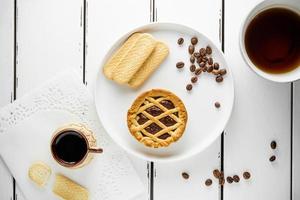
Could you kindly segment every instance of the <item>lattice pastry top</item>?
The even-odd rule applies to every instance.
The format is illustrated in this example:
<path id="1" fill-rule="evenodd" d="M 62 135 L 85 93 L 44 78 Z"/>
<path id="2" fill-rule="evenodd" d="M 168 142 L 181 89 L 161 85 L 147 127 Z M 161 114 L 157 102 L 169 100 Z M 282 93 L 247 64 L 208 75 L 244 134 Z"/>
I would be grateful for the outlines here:
<path id="1" fill-rule="evenodd" d="M 142 94 L 136 99 L 131 107 L 128 111 L 127 118 L 128 127 L 132 135 L 140 142 L 149 147 L 157 148 L 162 147 L 166 147 L 180 138 L 184 132 L 186 126 L 187 118 L 187 112 L 185 107 L 183 103 L 177 96 L 170 92 L 165 90 L 159 89 L 153 89 Z"/>

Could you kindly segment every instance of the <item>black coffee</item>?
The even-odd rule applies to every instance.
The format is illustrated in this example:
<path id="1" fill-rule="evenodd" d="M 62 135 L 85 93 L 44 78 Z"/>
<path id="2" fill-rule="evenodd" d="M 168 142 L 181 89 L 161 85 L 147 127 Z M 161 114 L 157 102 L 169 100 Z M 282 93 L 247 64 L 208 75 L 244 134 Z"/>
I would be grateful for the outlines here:
<path id="1" fill-rule="evenodd" d="M 75 164 L 82 160 L 86 154 L 87 152 L 88 147 L 85 138 L 79 133 L 75 131 L 65 131 L 58 135 L 54 140 L 52 144 L 52 151 L 54 155 L 57 159 L 66 163 L 67 164 Z"/>
<path id="2" fill-rule="evenodd" d="M 300 16 L 296 12 L 283 8 L 270 8 L 257 15 L 250 23 L 245 34 L 245 47 L 248 55 L 251 60 L 257 67 L 266 72 L 275 74 L 289 72 L 296 68 L 300 65 Z"/>

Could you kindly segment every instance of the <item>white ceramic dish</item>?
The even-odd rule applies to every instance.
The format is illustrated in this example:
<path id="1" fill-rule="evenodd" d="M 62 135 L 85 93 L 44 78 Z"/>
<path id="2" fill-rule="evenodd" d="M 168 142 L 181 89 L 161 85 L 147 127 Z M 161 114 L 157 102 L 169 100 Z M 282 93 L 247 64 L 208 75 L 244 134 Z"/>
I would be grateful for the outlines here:
<path id="1" fill-rule="evenodd" d="M 174 161 L 189 157 L 200 152 L 210 145 L 222 132 L 231 114 L 234 100 L 234 84 L 232 74 L 226 63 L 222 53 L 207 37 L 193 29 L 182 25 L 169 23 L 153 23 L 135 29 L 127 33 L 117 41 L 113 45 L 103 60 L 97 78 L 95 92 L 95 101 L 98 114 L 103 125 L 106 130 L 116 143 L 122 147 L 128 152 L 147 160 L 156 161 Z M 155 149 L 146 147 L 135 139 L 128 130 L 127 125 L 127 112 L 130 107 L 137 96 L 143 92 L 155 88 L 159 88 L 166 89 L 174 93 L 183 100 L 188 112 L 188 120 L 185 132 L 180 140 L 166 148 Z M 146 82 L 141 88 L 134 90 L 117 84 L 106 78 L 102 71 L 102 66 L 129 36 L 135 32 L 146 32 L 151 34 L 158 40 L 164 41 L 169 47 L 170 51 L 169 55 L 159 68 Z M 216 83 L 215 76 L 206 73 L 201 74 L 198 81 L 191 92 L 187 92 L 185 88 L 186 84 L 190 82 L 191 74 L 189 70 L 189 55 L 187 50 L 191 36 L 198 36 L 199 42 L 195 48 L 211 45 L 213 52 L 212 56 L 215 61 L 220 63 L 221 68 L 226 68 L 228 72 L 225 76 L 223 83 Z M 185 61 L 185 67 L 180 70 L 176 68 L 177 61 Z M 177 43 L 178 37 L 182 37 L 186 40 L 181 47 Z M 221 108 L 217 110 L 213 104 L 218 100 L 221 104 Z"/>

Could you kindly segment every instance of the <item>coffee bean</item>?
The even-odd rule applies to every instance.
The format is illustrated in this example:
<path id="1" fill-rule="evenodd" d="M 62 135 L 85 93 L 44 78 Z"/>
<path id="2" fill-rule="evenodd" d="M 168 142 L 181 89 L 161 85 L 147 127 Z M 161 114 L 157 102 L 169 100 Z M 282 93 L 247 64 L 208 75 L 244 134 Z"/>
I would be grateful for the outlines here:
<path id="1" fill-rule="evenodd" d="M 205 56 L 203 56 L 202 59 L 202 61 L 206 63 L 208 60 L 209 59 Z"/>
<path id="2" fill-rule="evenodd" d="M 185 62 L 177 62 L 176 65 L 177 68 L 183 68 L 185 64 L 183 63 Z"/>
<path id="3" fill-rule="evenodd" d="M 214 169 L 216 170 L 213 170 L 213 174 L 215 178 L 219 179 L 221 174 L 221 173 L 218 169 Z"/>
<path id="4" fill-rule="evenodd" d="M 207 186 L 211 186 L 212 184 L 212 180 L 211 179 L 207 179 L 205 182 L 206 187 Z"/>
<path id="5" fill-rule="evenodd" d="M 192 55 L 193 54 L 195 49 L 193 45 L 189 45 L 188 52 L 190 52 L 188 53 Z"/>
<path id="6" fill-rule="evenodd" d="M 193 72 L 195 71 L 196 67 L 193 63 L 190 67 L 190 71 Z"/>
<path id="7" fill-rule="evenodd" d="M 237 183 L 241 180 L 240 179 L 238 175 L 234 175 L 233 177 L 233 181 Z"/>
<path id="8" fill-rule="evenodd" d="M 192 84 L 187 84 L 186 89 L 187 91 L 191 91 L 193 87 Z"/>
<path id="9" fill-rule="evenodd" d="M 225 75 L 227 73 L 226 69 L 220 69 L 219 71 L 220 75 Z"/>
<path id="10" fill-rule="evenodd" d="M 194 54 L 194 57 L 199 58 L 200 57 L 200 53 L 198 52 L 194 52 L 193 56 Z"/>
<path id="11" fill-rule="evenodd" d="M 190 57 L 190 62 L 193 63 L 195 63 L 195 57 L 193 56 Z"/>
<path id="12" fill-rule="evenodd" d="M 184 39 L 182 37 L 178 39 L 177 43 L 178 45 L 182 45 L 184 43 Z"/>
<path id="13" fill-rule="evenodd" d="M 233 183 L 233 178 L 229 176 L 226 178 L 226 179 L 229 184 Z"/>
<path id="14" fill-rule="evenodd" d="M 221 104 L 219 102 L 215 102 L 215 104 L 214 104 L 216 108 L 220 108 Z"/>
<path id="15" fill-rule="evenodd" d="M 208 58 L 208 63 L 209 65 L 213 65 L 213 58 L 209 57 L 211 58 Z"/>
<path id="16" fill-rule="evenodd" d="M 197 68 L 195 71 L 195 75 L 200 75 L 202 71 L 202 69 L 201 68 Z"/>
<path id="17" fill-rule="evenodd" d="M 277 145 L 276 141 L 272 141 L 270 145 L 272 149 L 276 149 Z"/>
<path id="18" fill-rule="evenodd" d="M 209 56 L 212 52 L 212 50 L 210 46 L 207 46 L 206 48 L 206 52 Z"/>
<path id="19" fill-rule="evenodd" d="M 225 181 L 224 177 L 223 177 L 219 179 L 219 185 L 224 185 L 225 183 Z"/>
<path id="20" fill-rule="evenodd" d="M 198 80 L 199 79 L 195 76 L 191 78 L 191 82 L 194 83 L 196 83 Z"/>
<path id="21" fill-rule="evenodd" d="M 207 72 L 207 66 L 204 66 L 203 68 L 203 72 Z"/>
<path id="22" fill-rule="evenodd" d="M 206 65 L 204 64 L 206 63 L 202 62 L 198 65 L 202 68 Z"/>
<path id="23" fill-rule="evenodd" d="M 196 45 L 198 42 L 198 38 L 196 37 L 192 37 L 191 39 L 191 43 L 192 45 Z"/>
<path id="24" fill-rule="evenodd" d="M 214 70 L 213 69 L 212 74 L 217 75 L 219 75 L 219 70 Z"/>
<path id="25" fill-rule="evenodd" d="M 208 66 L 207 71 L 209 73 L 211 73 L 213 70 L 213 66 Z"/>
<path id="26" fill-rule="evenodd" d="M 217 62 L 213 64 L 214 69 L 217 70 L 219 69 L 219 62 L 218 64 Z"/>
<path id="27" fill-rule="evenodd" d="M 276 156 L 274 155 L 272 155 L 269 159 L 270 162 L 274 162 L 276 160 Z"/>
<path id="28" fill-rule="evenodd" d="M 250 180 L 251 174 L 248 172 L 244 172 L 243 175 L 244 179 L 248 180 L 249 178 Z"/>
<path id="29" fill-rule="evenodd" d="M 189 174 L 187 172 L 183 172 L 182 175 L 183 178 L 185 179 L 189 179 Z"/>
<path id="30" fill-rule="evenodd" d="M 202 59 L 201 58 L 197 58 L 197 63 L 200 64 Z"/>
<path id="31" fill-rule="evenodd" d="M 223 77 L 219 75 L 216 77 L 216 82 L 220 83 L 221 82 L 223 81 Z"/>
<path id="32" fill-rule="evenodd" d="M 201 48 L 199 51 L 199 52 L 201 56 L 205 56 L 206 55 L 206 51 L 205 48 Z"/>

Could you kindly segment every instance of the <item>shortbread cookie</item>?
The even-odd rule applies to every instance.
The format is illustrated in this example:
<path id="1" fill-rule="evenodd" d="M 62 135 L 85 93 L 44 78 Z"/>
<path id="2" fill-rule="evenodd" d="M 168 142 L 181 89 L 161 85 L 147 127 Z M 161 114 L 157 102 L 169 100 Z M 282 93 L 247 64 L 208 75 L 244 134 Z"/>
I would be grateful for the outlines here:
<path id="1" fill-rule="evenodd" d="M 186 126 L 187 120 L 187 112 L 185 107 L 182 101 L 174 94 L 168 91 L 160 89 L 153 89 L 142 94 L 136 99 L 131 107 L 128 111 L 127 118 L 127 122 L 129 130 L 134 137 L 140 142 L 149 147 L 157 148 L 162 147 L 167 147 L 172 143 L 178 140 L 183 134 Z"/>
<path id="2" fill-rule="evenodd" d="M 135 73 L 139 70 L 142 65 L 150 55 L 155 47 L 156 43 L 155 39 L 149 34 L 145 33 L 143 33 L 136 41 L 134 45 L 128 50 L 125 56 L 122 56 L 122 59 L 117 67 L 114 69 L 112 79 L 116 82 L 120 84 L 124 84 L 128 83 Z"/>
<path id="3" fill-rule="evenodd" d="M 128 85 L 131 87 L 136 88 L 142 85 L 149 77 L 159 66 L 162 63 L 169 53 L 169 50 L 167 46 L 162 42 L 157 42 L 155 47 L 152 53 L 151 54 L 143 64 L 141 68 L 137 71 L 129 82 Z"/>
<path id="4" fill-rule="evenodd" d="M 135 33 L 131 35 L 125 42 L 117 51 L 109 60 L 105 65 L 103 69 L 103 71 L 106 77 L 110 79 L 112 79 L 113 74 L 114 70 L 118 67 L 120 63 L 128 53 L 133 47 L 136 43 L 139 38 L 141 37 L 142 33 Z"/>
<path id="5" fill-rule="evenodd" d="M 42 162 L 37 162 L 33 164 L 32 164 L 29 169 L 28 174 L 29 178 L 35 183 L 39 186 L 44 186 L 47 182 L 51 174 L 51 168 L 49 166 Z"/>
<path id="6" fill-rule="evenodd" d="M 89 196 L 87 189 L 76 183 L 70 179 L 60 174 L 57 174 L 56 177 L 53 189 L 53 192 L 61 198 L 65 200 L 88 200 Z"/>

